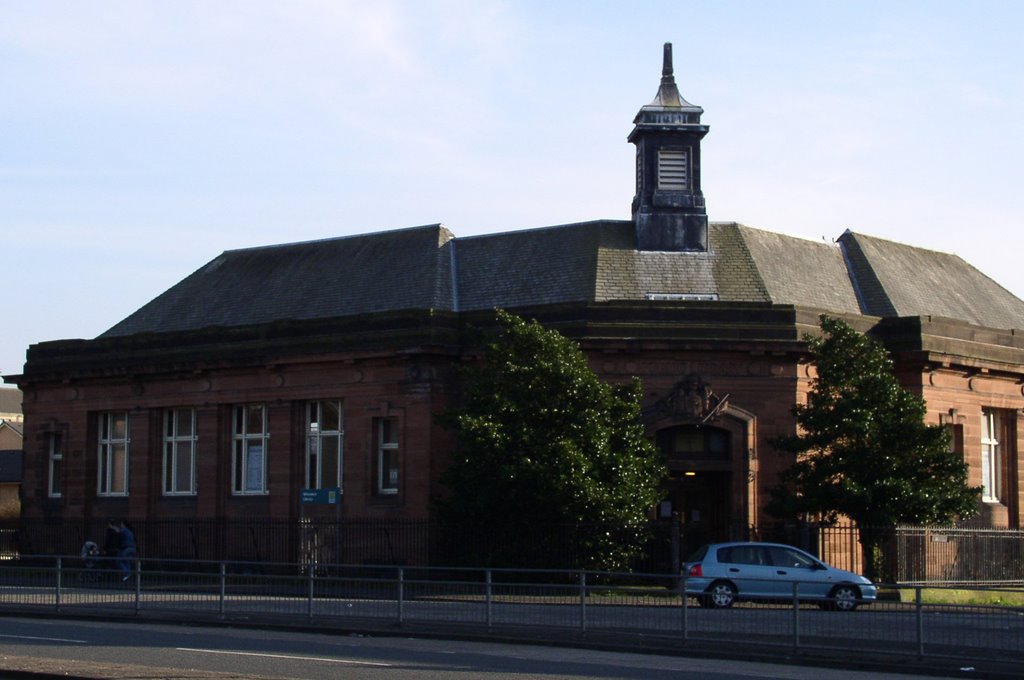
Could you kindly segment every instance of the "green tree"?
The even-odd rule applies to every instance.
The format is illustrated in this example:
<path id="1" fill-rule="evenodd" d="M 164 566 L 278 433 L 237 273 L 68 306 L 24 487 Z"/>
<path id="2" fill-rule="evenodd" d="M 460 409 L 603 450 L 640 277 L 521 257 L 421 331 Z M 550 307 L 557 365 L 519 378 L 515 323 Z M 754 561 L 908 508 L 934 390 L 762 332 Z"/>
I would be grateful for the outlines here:
<path id="1" fill-rule="evenodd" d="M 773 490 L 770 511 L 778 517 L 793 517 L 807 513 L 834 524 L 840 514 L 848 517 L 858 526 L 867 576 L 885 579 L 883 550 L 886 538 L 899 523 L 927 524 L 944 523 L 975 513 L 980 489 L 967 486 L 968 468 L 961 456 L 949 449 L 949 434 L 943 426 L 925 424 L 925 400 L 903 388 L 894 375 L 892 363 L 884 346 L 861 334 L 841 320 L 821 316 L 822 337 L 806 336 L 817 371 L 805 404 L 798 404 L 794 410 L 799 433 L 772 441 L 776 448 L 797 455 L 796 462 L 783 474 L 782 484 Z"/>
<path id="2" fill-rule="evenodd" d="M 481 360 L 462 369 L 461 402 L 444 413 L 440 420 L 455 431 L 459 446 L 442 478 L 447 494 L 434 502 L 440 518 L 459 540 L 464 558 L 492 566 L 566 566 L 567 550 L 578 565 L 598 569 L 623 569 L 645 539 L 648 512 L 660 498 L 666 468 L 655 446 L 645 436 L 639 419 L 641 391 L 638 379 L 627 385 L 608 385 L 595 375 L 578 345 L 557 332 L 498 309 L 498 331 L 481 337 Z"/>

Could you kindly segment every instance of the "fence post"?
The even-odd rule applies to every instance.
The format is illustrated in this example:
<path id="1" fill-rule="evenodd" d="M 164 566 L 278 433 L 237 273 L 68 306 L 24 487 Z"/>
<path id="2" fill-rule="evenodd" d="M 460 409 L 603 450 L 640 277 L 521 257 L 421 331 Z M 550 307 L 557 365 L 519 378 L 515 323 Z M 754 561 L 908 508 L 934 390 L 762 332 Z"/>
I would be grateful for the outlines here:
<path id="1" fill-rule="evenodd" d="M 678 574 L 681 567 L 681 536 L 679 514 L 673 512 L 670 532 L 671 536 L 671 569 L 673 574 Z"/>
<path id="2" fill-rule="evenodd" d="M 792 605 L 793 607 L 793 645 L 794 651 L 799 650 L 800 644 L 799 612 L 800 608 L 798 588 L 799 590 L 799 582 L 794 580 L 792 589 L 793 593 Z"/>
<path id="3" fill-rule="evenodd" d="M 137 558 L 133 560 L 134 564 L 134 581 L 133 585 L 134 593 L 134 609 L 137 616 L 141 609 L 141 561 Z"/>
<path id="4" fill-rule="evenodd" d="M 398 624 L 401 625 L 404 620 L 404 569 L 400 567 L 398 570 L 398 581 L 397 604 L 397 616 Z"/>
<path id="5" fill-rule="evenodd" d="M 919 585 L 915 587 L 915 604 L 916 626 L 918 653 L 918 658 L 923 660 L 924 654 L 924 632 L 923 617 L 922 594 L 922 587 Z"/>
<path id="6" fill-rule="evenodd" d="M 686 592 L 686 586 L 687 576 L 685 573 L 680 580 L 679 578 L 680 587 L 679 588 L 681 600 L 682 620 L 682 638 L 685 644 L 688 638 L 688 600 Z"/>
<path id="7" fill-rule="evenodd" d="M 310 622 L 313 618 L 314 600 L 314 593 L 315 573 L 314 566 L 311 562 L 307 567 L 308 594 L 307 601 L 307 617 Z"/>
<path id="8" fill-rule="evenodd" d="M 220 618 L 224 618 L 225 614 L 226 594 L 226 564 L 222 561 L 219 566 L 219 603 L 218 614 Z"/>
<path id="9" fill-rule="evenodd" d="M 586 631 L 587 626 L 586 615 L 586 596 L 587 592 L 586 577 L 586 571 L 581 569 L 579 577 L 580 610 L 580 623 L 582 631 Z"/>
<path id="10" fill-rule="evenodd" d="M 488 632 L 491 632 L 493 620 L 492 617 L 493 592 L 492 573 L 491 569 L 487 569 L 485 575 L 485 583 L 486 623 Z"/>
<path id="11" fill-rule="evenodd" d="M 849 543 L 848 546 L 851 566 L 850 570 L 858 574 L 864 573 L 864 566 L 861 558 L 863 554 L 858 545 L 859 537 L 858 533 L 854 526 L 850 525 L 848 532 Z"/>
<path id="12" fill-rule="evenodd" d="M 55 599 L 55 610 L 59 614 L 61 606 L 62 584 L 62 558 L 57 556 L 56 561 Z"/>

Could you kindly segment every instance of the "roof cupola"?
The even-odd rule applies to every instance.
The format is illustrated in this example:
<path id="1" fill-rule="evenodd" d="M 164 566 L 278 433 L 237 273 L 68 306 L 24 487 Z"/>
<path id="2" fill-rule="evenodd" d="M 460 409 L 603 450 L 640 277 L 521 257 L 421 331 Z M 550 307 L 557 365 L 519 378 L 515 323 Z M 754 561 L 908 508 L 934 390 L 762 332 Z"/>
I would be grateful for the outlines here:
<path id="1" fill-rule="evenodd" d="M 671 43 L 665 43 L 662 76 L 657 96 L 637 113 L 628 141 L 636 145 L 636 192 L 632 205 L 638 250 L 673 251 L 707 251 L 707 216 L 700 181 L 700 142 L 709 129 L 699 121 L 704 109 L 686 101 L 680 94 L 674 78 Z"/>

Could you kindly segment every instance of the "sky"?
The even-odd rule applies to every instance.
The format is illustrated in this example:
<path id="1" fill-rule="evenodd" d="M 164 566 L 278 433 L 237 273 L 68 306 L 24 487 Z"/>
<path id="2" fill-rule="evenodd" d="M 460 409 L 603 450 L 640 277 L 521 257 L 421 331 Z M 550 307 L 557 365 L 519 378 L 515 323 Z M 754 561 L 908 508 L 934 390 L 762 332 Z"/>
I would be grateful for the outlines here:
<path id="1" fill-rule="evenodd" d="M 660 79 L 663 42 L 673 42 L 676 79 L 683 97 L 703 108 L 702 182 L 710 218 L 828 242 L 852 231 L 959 255 L 1013 293 L 1024 298 L 1020 194 L 1024 189 L 1024 91 L 1023 2 L 1008 1 L 699 1 L 277 0 L 97 0 L 0 0 L 0 287 L 6 307 L 0 331 L 0 374 L 20 374 L 28 346 L 50 340 L 95 337 L 225 250 L 442 223 L 460 237 L 600 219 L 630 219 L 635 148 L 626 142 L 636 111 L 655 97 Z"/>

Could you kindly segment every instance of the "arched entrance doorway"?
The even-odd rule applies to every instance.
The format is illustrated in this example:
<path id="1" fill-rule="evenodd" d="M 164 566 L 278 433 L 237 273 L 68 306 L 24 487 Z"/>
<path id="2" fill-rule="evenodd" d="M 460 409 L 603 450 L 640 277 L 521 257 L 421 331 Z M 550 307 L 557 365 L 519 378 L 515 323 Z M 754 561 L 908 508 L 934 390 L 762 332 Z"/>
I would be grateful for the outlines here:
<path id="1" fill-rule="evenodd" d="M 710 384 L 699 375 L 692 373 L 680 380 L 658 400 L 643 409 L 643 418 L 647 432 L 659 447 L 669 472 L 669 480 L 665 498 L 658 508 L 658 518 L 667 523 L 673 537 L 673 553 L 683 558 L 706 542 L 745 539 L 749 534 L 749 527 L 756 523 L 758 476 L 756 449 L 756 416 L 730 401 L 730 393 L 720 396 L 712 391 Z"/>

